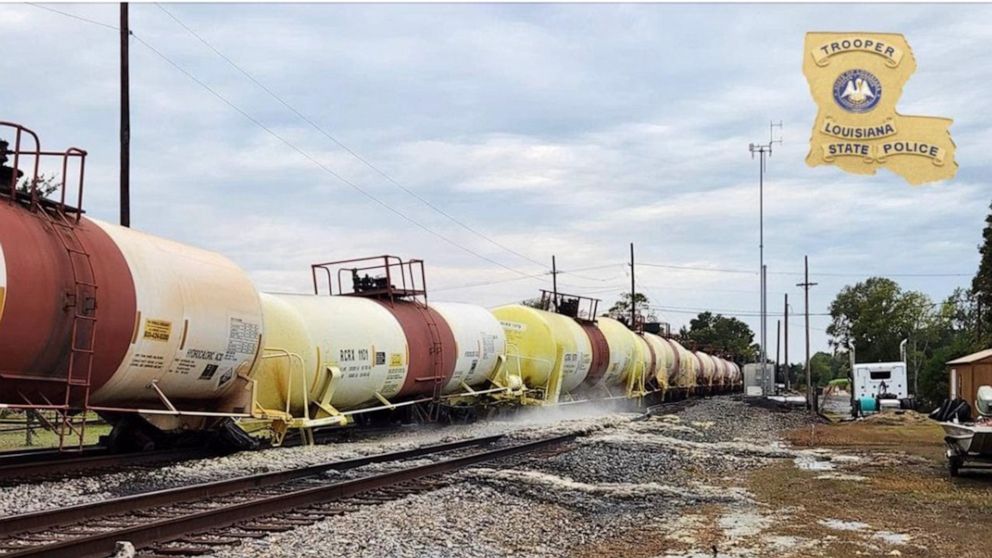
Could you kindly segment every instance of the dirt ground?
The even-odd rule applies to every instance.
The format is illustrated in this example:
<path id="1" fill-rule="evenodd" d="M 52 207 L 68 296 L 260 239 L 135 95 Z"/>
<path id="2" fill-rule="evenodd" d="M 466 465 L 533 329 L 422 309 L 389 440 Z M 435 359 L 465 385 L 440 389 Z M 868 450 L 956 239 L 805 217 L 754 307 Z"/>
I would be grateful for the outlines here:
<path id="1" fill-rule="evenodd" d="M 788 463 L 780 463 L 752 472 L 747 481 L 748 488 L 764 503 L 793 510 L 793 517 L 778 529 L 784 536 L 818 536 L 824 542 L 817 551 L 822 556 L 881 555 L 980 557 L 992 556 L 986 526 L 992 524 L 992 471 L 965 470 L 962 477 L 951 479 L 944 459 L 943 429 L 923 415 L 908 413 L 903 415 L 878 415 L 867 420 L 829 425 L 822 424 L 789 432 L 786 437 L 794 447 L 827 449 L 842 455 L 860 457 L 861 461 L 837 468 L 839 478 L 829 479 L 818 478 L 820 472 L 800 469 Z M 837 529 L 838 523 L 823 525 L 824 518 L 868 525 L 858 529 Z M 908 535 L 908 538 L 879 536 L 878 532 Z"/>
<path id="2" fill-rule="evenodd" d="M 584 556 L 619 556 L 643 558 L 685 558 L 778 556 L 799 557 L 901 556 L 914 557 L 991 557 L 987 527 L 992 524 L 992 471 L 962 471 L 962 478 L 950 478 L 943 452 L 942 429 L 923 415 L 882 415 L 859 421 L 836 424 L 816 423 L 781 432 L 780 436 L 797 455 L 792 459 L 776 459 L 758 467 L 743 469 L 738 476 L 697 476 L 696 482 L 745 491 L 752 498 L 748 503 L 708 504 L 680 511 L 679 516 L 634 530 L 595 548 L 587 548 Z"/>

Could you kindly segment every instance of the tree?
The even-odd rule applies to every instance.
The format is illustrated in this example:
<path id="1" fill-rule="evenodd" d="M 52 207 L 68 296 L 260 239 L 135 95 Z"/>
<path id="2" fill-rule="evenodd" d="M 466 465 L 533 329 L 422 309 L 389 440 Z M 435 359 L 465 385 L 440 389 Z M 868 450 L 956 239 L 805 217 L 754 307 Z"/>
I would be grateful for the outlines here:
<path id="1" fill-rule="evenodd" d="M 540 297 L 533 297 L 535 298 L 524 299 L 520 304 L 530 307 L 543 310 L 547 308 L 545 308 Z"/>
<path id="2" fill-rule="evenodd" d="M 743 363 L 752 362 L 757 358 L 757 346 L 754 342 L 754 333 L 747 324 L 733 317 L 728 317 L 718 314 L 714 315 L 710 312 L 702 312 L 695 318 L 691 320 L 688 329 L 683 327 L 679 334 L 682 340 L 692 346 L 696 346 L 704 350 L 726 355 L 732 360 Z"/>
<path id="3" fill-rule="evenodd" d="M 33 184 L 38 196 L 43 199 L 62 187 L 56 180 L 56 176 L 52 175 L 39 174 L 37 178 L 33 180 Z M 25 177 L 16 185 L 17 191 L 23 194 L 30 194 L 32 189 L 32 180 Z"/>
<path id="4" fill-rule="evenodd" d="M 887 278 L 873 277 L 861 283 L 843 288 L 829 308 L 834 322 L 827 329 L 833 347 L 845 347 L 850 340 L 854 342 L 857 361 L 862 362 L 893 361 L 900 359 L 899 346 L 903 339 L 908 339 L 907 356 L 910 390 L 926 407 L 938 404 L 947 396 L 947 379 L 946 362 L 979 349 L 975 334 L 977 319 L 977 303 L 969 291 L 959 288 L 937 306 L 925 295 L 914 291 L 903 292 L 895 282 Z M 844 370 L 843 376 L 847 374 L 847 364 L 840 362 Z M 811 371 L 816 374 L 817 368 L 811 364 Z M 840 377 L 835 370 L 834 377 Z"/>
<path id="5" fill-rule="evenodd" d="M 978 340 L 980 346 L 988 346 L 992 341 L 992 205 L 990 205 L 990 212 L 985 221 L 986 225 L 982 233 L 983 243 L 979 246 L 980 260 L 979 267 L 973 280 L 971 290 L 974 295 L 976 304 L 981 310 L 981 326 L 982 338 Z"/>
<path id="6" fill-rule="evenodd" d="M 976 337 L 977 313 L 977 304 L 970 292 L 959 287 L 947 298 L 941 304 L 925 330 L 918 336 L 923 342 L 911 342 L 910 363 L 910 370 L 914 371 L 918 380 L 917 397 L 927 406 L 937 406 L 948 394 L 948 376 L 946 362 L 976 351 L 981 348 Z"/>
<path id="7" fill-rule="evenodd" d="M 832 354 L 820 351 L 810 357 L 811 379 L 815 385 L 823 386 L 833 379 L 842 378 L 848 378 L 850 369 L 848 353 L 839 351 Z M 801 384 L 805 385 L 805 375 L 799 379 Z"/>
<path id="8" fill-rule="evenodd" d="M 630 321 L 631 307 L 631 293 L 621 293 L 620 297 L 608 311 L 607 315 L 612 318 L 627 323 Z M 657 319 L 654 313 L 650 311 L 650 303 L 648 297 L 642 293 L 634 293 L 634 298 L 635 310 L 638 315 L 644 317 L 645 321 L 656 321 Z"/>
<path id="9" fill-rule="evenodd" d="M 821 385 L 826 384 L 829 380 L 833 379 L 831 368 L 831 355 L 827 353 L 820 351 L 810 357 L 811 381 L 816 385 Z"/>
<path id="10" fill-rule="evenodd" d="M 862 362 L 877 362 L 898 360 L 900 342 L 913 334 L 919 334 L 929 328 L 934 306 L 925 294 L 913 291 L 904 292 L 894 280 L 881 277 L 872 277 L 853 286 L 845 286 L 830 305 L 832 321 L 827 330 L 834 348 L 845 349 L 853 342 L 857 361 Z"/>

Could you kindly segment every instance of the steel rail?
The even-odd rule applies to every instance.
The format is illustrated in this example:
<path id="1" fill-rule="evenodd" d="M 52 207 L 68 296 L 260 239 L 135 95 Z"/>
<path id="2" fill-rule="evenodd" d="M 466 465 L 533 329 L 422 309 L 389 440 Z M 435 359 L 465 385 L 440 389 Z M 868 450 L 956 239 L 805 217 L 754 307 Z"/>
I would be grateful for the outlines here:
<path id="1" fill-rule="evenodd" d="M 86 455 L 106 453 L 108 451 L 105 447 L 97 445 L 89 445 L 71 454 L 61 451 L 56 448 L 46 447 L 31 447 L 19 448 L 15 450 L 9 450 L 0 452 L 0 466 L 4 466 L 32 462 L 36 462 L 66 458 L 74 459 L 79 457 L 80 453 Z"/>
<path id="2" fill-rule="evenodd" d="M 97 454 L 80 457 L 57 457 L 69 455 L 63 452 L 57 455 L 40 452 L 36 455 L 25 455 L 14 463 L 5 465 L 0 458 L 0 481 L 12 478 L 25 478 L 64 473 L 81 473 L 98 469 L 136 465 L 167 461 L 178 461 L 215 456 L 220 453 L 207 448 L 189 448 L 127 453 L 103 453 L 108 450 L 99 451 L 95 446 L 91 453 Z"/>
<path id="3" fill-rule="evenodd" d="M 479 463 L 526 453 L 571 441 L 576 438 L 576 433 L 560 436 L 482 452 L 429 464 L 328 485 L 306 489 L 163 520 L 155 521 L 119 530 L 100 533 L 85 537 L 3 554 L 3 558 L 45 557 L 50 558 L 84 558 L 105 556 L 113 553 L 117 541 L 128 540 L 137 548 L 170 541 L 190 533 L 201 532 L 229 526 L 242 521 L 267 516 L 294 509 L 333 501 L 404 482 L 456 470 Z"/>
<path id="4" fill-rule="evenodd" d="M 9 536 L 24 532 L 34 531 L 111 514 L 115 515 L 195 500 L 211 498 L 245 490 L 275 485 L 302 478 L 318 475 L 330 470 L 347 470 L 374 463 L 393 461 L 428 455 L 468 447 L 489 444 L 501 439 L 503 435 L 494 435 L 447 443 L 428 445 L 411 449 L 330 462 L 294 469 L 245 476 L 182 487 L 161 490 L 68 507 L 0 518 L 0 536 Z"/>
<path id="5" fill-rule="evenodd" d="M 10 478 L 25 478 L 64 473 L 82 474 L 95 470 L 121 466 L 139 465 L 159 462 L 180 461 L 225 455 L 236 451 L 221 451 L 209 449 L 204 445 L 198 445 L 180 448 L 159 449 L 150 451 L 131 451 L 115 453 L 105 446 L 95 444 L 86 446 L 80 451 L 67 452 L 47 447 L 31 448 L 22 448 L 0 452 L 0 482 Z M 337 440 L 337 436 L 342 434 L 388 432 L 398 430 L 394 427 L 365 427 L 358 429 L 317 431 L 314 436 L 319 445 Z M 301 445 L 299 439 L 288 439 L 281 446 L 288 447 Z M 273 447 L 263 442 L 262 449 Z"/>

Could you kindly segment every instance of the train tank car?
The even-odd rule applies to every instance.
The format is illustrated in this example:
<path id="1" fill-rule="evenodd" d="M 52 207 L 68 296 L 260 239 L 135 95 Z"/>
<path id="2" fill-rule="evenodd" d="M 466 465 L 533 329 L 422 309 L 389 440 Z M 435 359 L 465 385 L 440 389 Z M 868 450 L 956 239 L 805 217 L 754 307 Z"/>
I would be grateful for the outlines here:
<path id="1" fill-rule="evenodd" d="M 676 364 L 674 349 L 660 336 L 646 332 L 642 336 L 649 346 L 654 356 L 655 363 L 653 373 L 646 375 L 646 383 L 651 384 L 652 379 L 654 388 L 661 390 L 663 396 L 668 389 L 669 382 L 674 379 Z"/>
<path id="2" fill-rule="evenodd" d="M 427 304 L 423 278 L 423 262 L 416 260 L 405 262 L 393 256 L 314 264 L 315 285 L 318 271 L 338 270 L 338 282 L 329 282 L 330 295 L 262 294 L 266 331 L 262 361 L 255 375 L 258 414 L 282 424 L 282 428 L 347 424 L 355 416 L 371 410 L 383 410 L 432 401 L 447 395 L 507 391 L 513 387 L 487 387 L 502 364 L 506 343 L 502 327 L 490 313 L 478 306 L 453 303 Z M 351 291 L 341 287 L 349 281 L 350 274 Z"/>
<path id="3" fill-rule="evenodd" d="M 637 343 L 636 335 L 628 329 L 626 325 L 614 319 L 606 317 L 598 317 L 594 323 L 588 324 L 587 329 L 597 328 L 606 340 L 608 348 L 608 365 L 603 376 L 597 379 L 594 385 L 605 389 L 608 396 L 612 396 L 617 389 L 623 388 L 625 393 L 629 392 L 629 387 L 636 382 L 635 374 L 639 374 L 642 366 L 642 360 Z"/>
<path id="4" fill-rule="evenodd" d="M 574 390 L 581 385 L 589 373 L 593 362 L 593 346 L 589 336 L 581 325 L 569 316 L 523 305 L 513 304 L 492 309 L 492 313 L 500 322 L 506 336 L 506 372 L 508 376 L 519 378 L 520 383 L 532 394 L 525 402 L 549 404 L 556 404 L 561 396 Z"/>
<path id="5" fill-rule="evenodd" d="M 700 362 L 701 370 L 698 380 L 699 386 L 707 390 L 709 390 L 712 386 L 716 371 L 716 363 L 710 355 L 701 351 L 695 351 L 694 354 Z"/>
<path id="6" fill-rule="evenodd" d="M 75 435 L 82 444 L 82 430 L 74 428 L 69 416 L 82 410 L 95 411 L 113 420 L 125 413 L 137 413 L 164 429 L 197 428 L 222 416 L 245 416 L 250 399 L 244 374 L 251 369 L 260 343 L 261 309 L 257 293 L 245 273 L 222 256 L 88 218 L 81 209 L 85 152 L 72 147 L 64 152 L 43 152 L 34 133 L 18 125 L 0 122 L 0 134 L 12 133 L 14 149 L 2 155 L 5 162 L 13 157 L 13 167 L 3 167 L 9 182 L 0 185 L 0 300 L 0 406 L 53 411 L 60 415 L 60 442 L 68 446 L 67 438 Z M 61 190 L 46 198 L 34 188 L 41 168 L 49 158 L 61 167 Z"/>
<path id="7" fill-rule="evenodd" d="M 674 368 L 676 376 L 675 382 L 669 382 L 677 388 L 681 396 L 688 396 L 694 390 L 697 383 L 698 361 L 689 350 L 673 339 L 667 338 L 665 340 L 673 349 L 675 360 Z"/>

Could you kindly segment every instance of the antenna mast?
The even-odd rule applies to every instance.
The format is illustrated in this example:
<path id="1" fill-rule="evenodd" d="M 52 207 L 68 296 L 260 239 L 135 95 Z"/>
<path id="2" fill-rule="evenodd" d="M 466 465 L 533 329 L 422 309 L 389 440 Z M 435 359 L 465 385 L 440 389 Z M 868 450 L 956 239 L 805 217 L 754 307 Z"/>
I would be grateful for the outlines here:
<path id="1" fill-rule="evenodd" d="M 779 128 L 781 134 L 783 122 L 769 122 L 769 140 L 767 144 L 750 144 L 749 149 L 753 159 L 756 152 L 759 157 L 759 263 L 760 285 L 760 349 L 759 356 L 763 380 L 765 384 L 765 394 L 770 395 L 774 393 L 774 376 L 768 374 L 767 367 L 767 291 L 766 270 L 764 262 L 763 206 L 763 180 L 765 171 L 766 157 L 770 157 L 772 153 L 772 148 L 775 143 L 782 144 L 782 138 L 775 139 L 775 128 Z"/>

